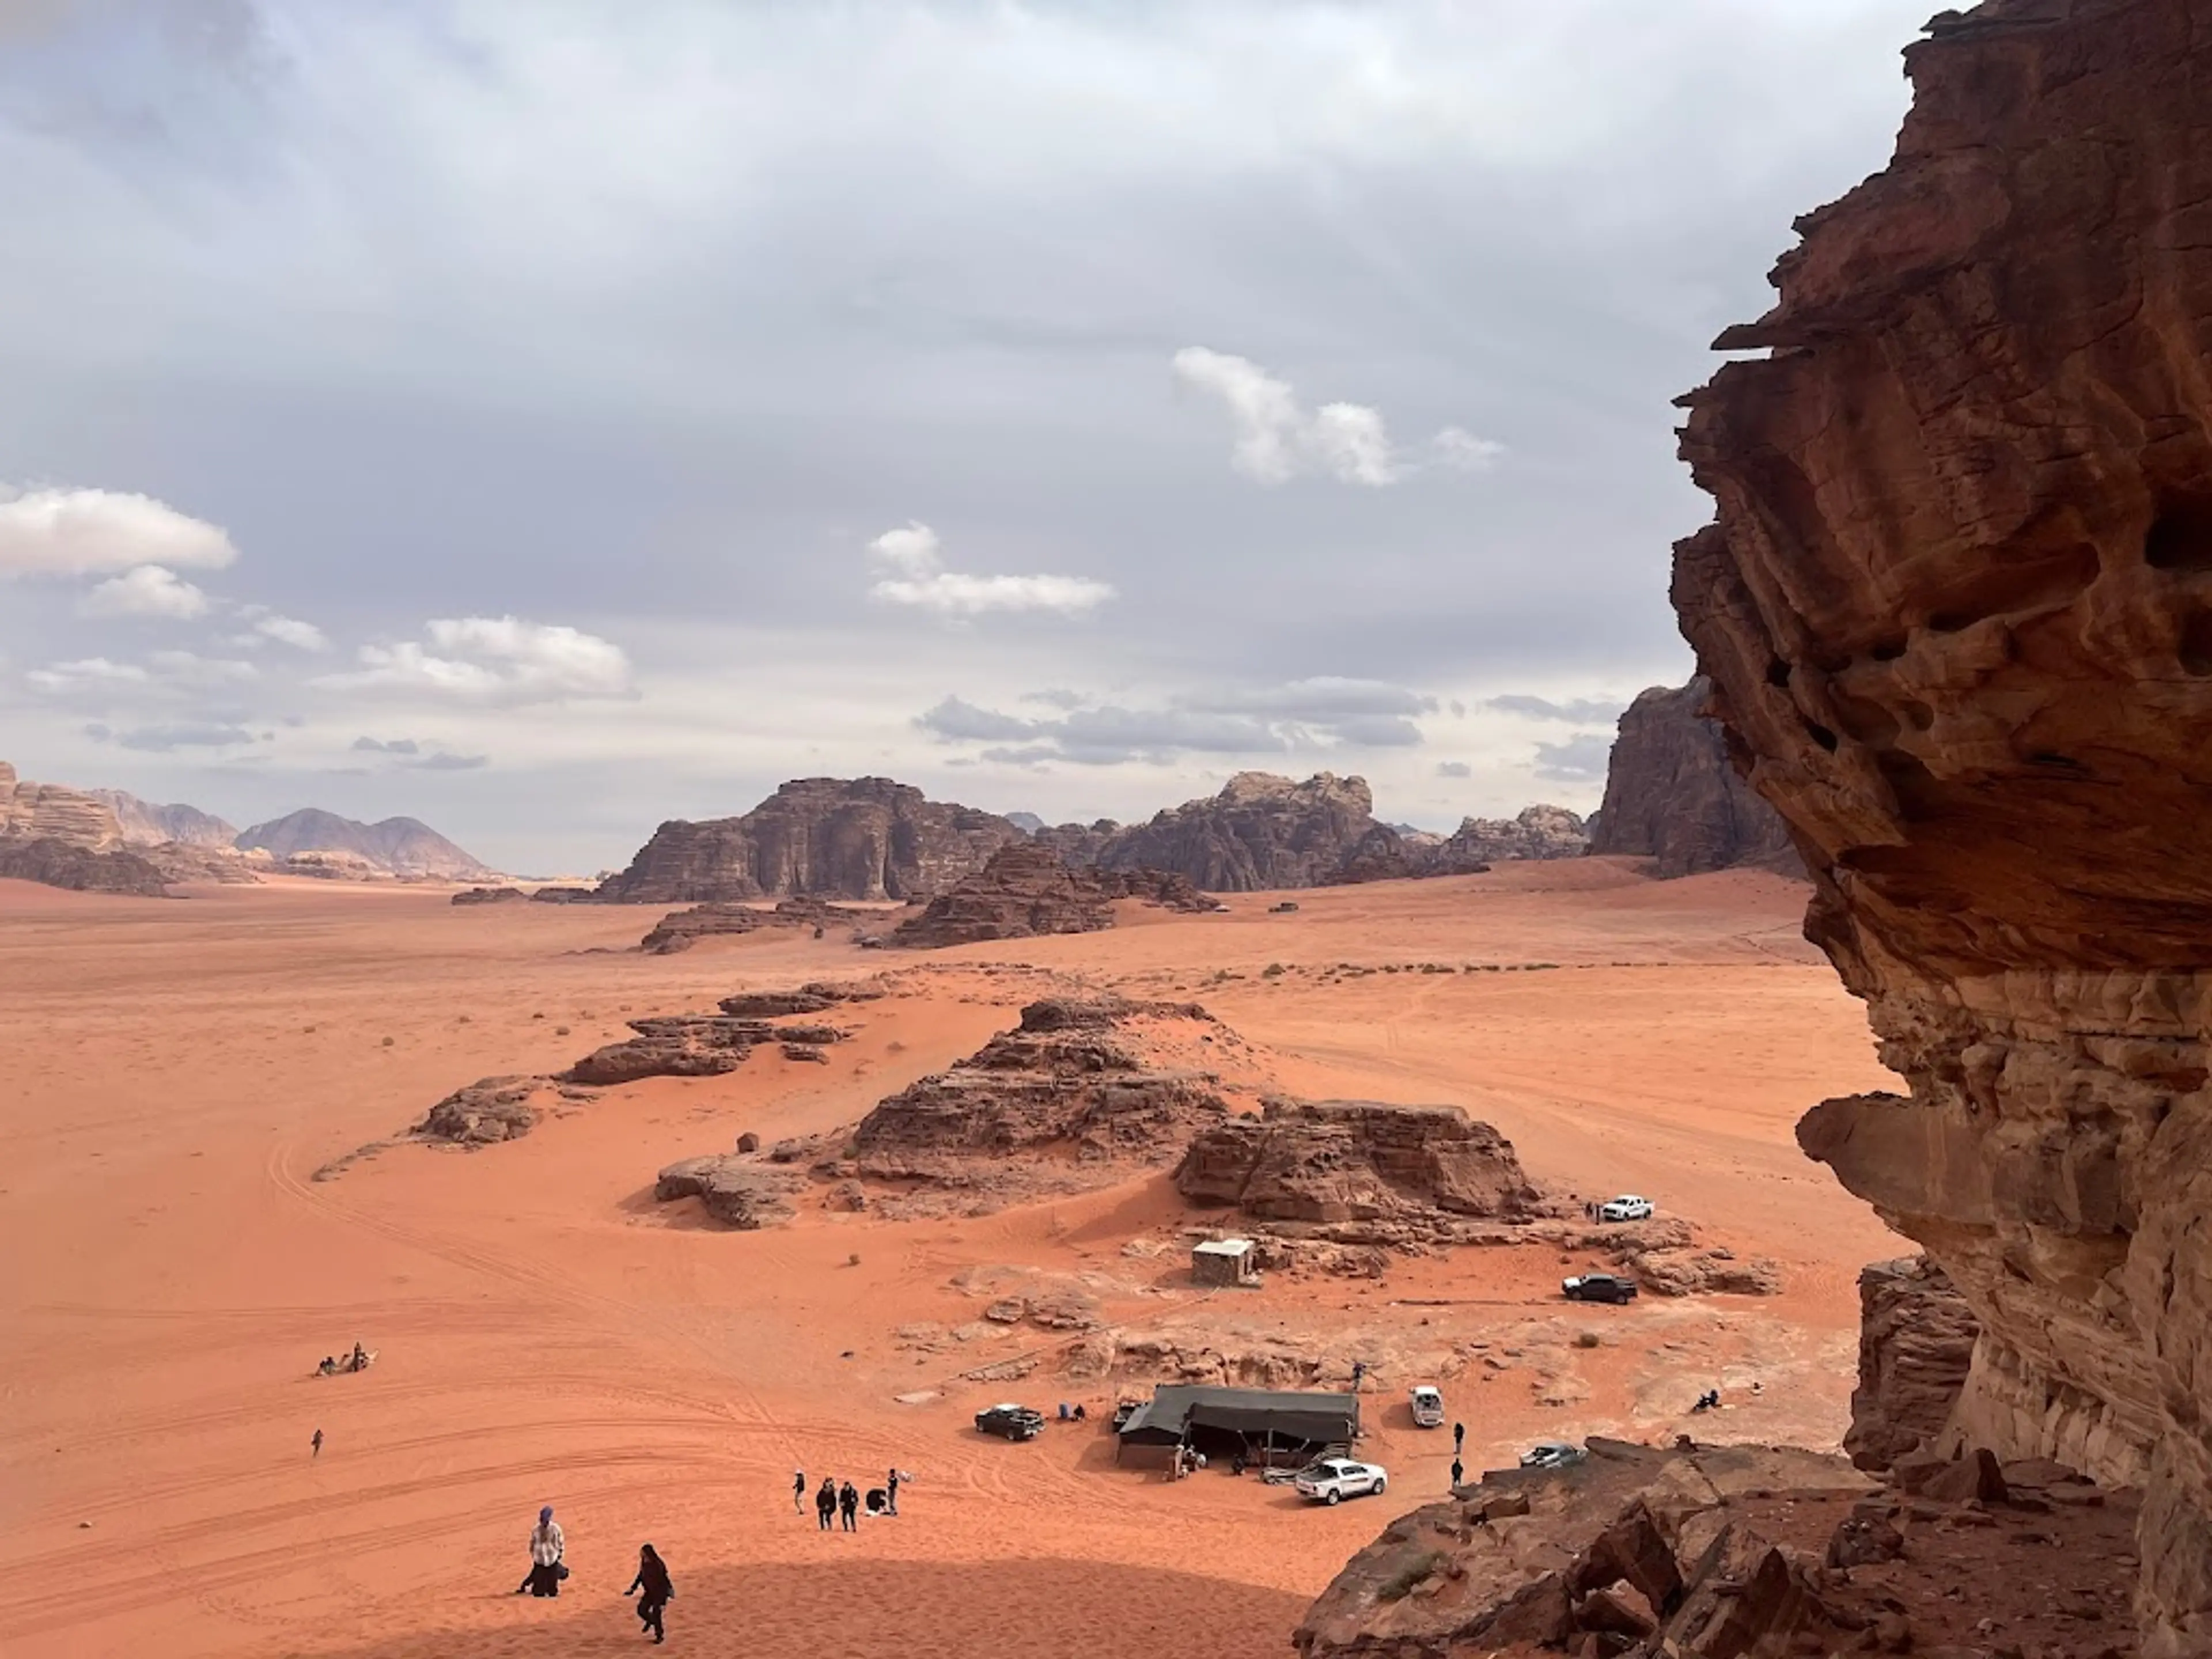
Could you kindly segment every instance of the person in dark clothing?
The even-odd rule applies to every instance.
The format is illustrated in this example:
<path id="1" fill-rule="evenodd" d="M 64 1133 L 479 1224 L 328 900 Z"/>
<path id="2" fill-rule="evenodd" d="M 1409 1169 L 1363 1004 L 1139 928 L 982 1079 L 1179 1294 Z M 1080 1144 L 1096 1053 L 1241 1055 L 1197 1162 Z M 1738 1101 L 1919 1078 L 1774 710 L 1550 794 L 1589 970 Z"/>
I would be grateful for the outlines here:
<path id="1" fill-rule="evenodd" d="M 1462 1422 L 1455 1422 L 1453 1428 L 1455 1452 L 1455 1456 L 1460 1453 L 1463 1447 L 1466 1432 L 1465 1425 Z"/>
<path id="2" fill-rule="evenodd" d="M 838 1501 L 838 1495 L 834 1478 L 826 1476 L 816 1493 L 818 1529 L 831 1530 Z"/>
<path id="3" fill-rule="evenodd" d="M 663 1614 L 665 1603 L 674 1594 L 668 1571 L 651 1543 L 641 1546 L 638 1573 L 625 1595 L 641 1592 L 636 1608 L 642 1629 L 650 1631 L 656 1644 L 665 1641 Z"/>
<path id="4" fill-rule="evenodd" d="M 849 1480 L 842 1484 L 838 1495 L 839 1506 L 842 1515 L 843 1529 L 847 1531 L 857 1531 L 857 1516 L 860 1505 L 860 1494 Z"/>
<path id="5" fill-rule="evenodd" d="M 311 1459 L 319 1458 L 319 1451 L 325 1437 L 322 1431 L 318 1427 L 314 1431 L 311 1439 Z"/>
<path id="6" fill-rule="evenodd" d="M 886 1485 L 887 1512 L 895 1517 L 897 1514 L 896 1504 L 901 1478 L 899 1471 L 895 1468 L 889 1469 Z"/>
<path id="7" fill-rule="evenodd" d="M 806 1479 L 802 1470 L 794 1472 L 793 1492 L 794 1513 L 803 1513 L 803 1503 L 806 1490 Z"/>
<path id="8" fill-rule="evenodd" d="M 1463 1484 L 1463 1466 L 1460 1460 L 1455 1456 L 1450 1467 L 1450 1486 L 1455 1491 Z"/>

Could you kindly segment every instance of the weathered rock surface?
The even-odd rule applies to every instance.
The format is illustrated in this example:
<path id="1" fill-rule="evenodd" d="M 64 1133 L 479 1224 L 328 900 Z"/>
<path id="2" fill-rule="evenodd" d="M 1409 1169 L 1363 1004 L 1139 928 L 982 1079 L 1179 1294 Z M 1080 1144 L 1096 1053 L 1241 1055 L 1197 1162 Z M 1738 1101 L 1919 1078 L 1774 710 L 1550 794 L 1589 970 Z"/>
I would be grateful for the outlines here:
<path id="1" fill-rule="evenodd" d="M 1024 1008 L 1018 1027 L 994 1036 L 978 1053 L 879 1102 L 856 1128 L 848 1148 L 854 1171 L 871 1180 L 973 1190 L 1004 1195 L 1095 1184 L 1142 1165 L 1163 1166 L 1179 1157 L 1194 1129 L 1221 1119 L 1227 1109 L 1206 1074 L 1153 1068 L 1145 1054 L 1148 1027 L 1217 1024 L 1198 1006 L 1103 999 L 1041 1000 Z"/>
<path id="2" fill-rule="evenodd" d="M 529 1133 L 544 1111 L 563 1096 L 555 1080 L 543 1076 L 510 1075 L 485 1078 L 459 1090 L 438 1102 L 410 1132 L 418 1138 L 476 1146 L 515 1139 Z"/>
<path id="3" fill-rule="evenodd" d="M 1589 849 L 1589 836 L 1583 818 L 1566 809 L 1548 804 L 1528 806 L 1512 819 L 1465 818 L 1455 832 L 1421 860 L 1414 873 L 1443 875 L 1476 872 L 1493 863 L 1511 860 L 1542 860 L 1578 857 Z"/>
<path id="4" fill-rule="evenodd" d="M 1375 830 L 1395 841 L 1395 834 L 1373 818 L 1371 793 L 1364 779 L 1322 773 L 1302 782 L 1266 773 L 1245 772 L 1233 776 L 1217 795 L 1164 810 L 1144 824 L 1085 830 L 1072 825 L 1036 836 L 1073 864 L 1091 863 L 1109 870 L 1151 869 L 1180 874 L 1206 892 L 1232 892 L 1306 887 L 1335 881 L 1348 856 Z"/>
<path id="5" fill-rule="evenodd" d="M 495 874 L 480 861 L 418 820 L 398 816 L 368 824 L 319 809 L 307 808 L 240 831 L 234 844 L 242 851 L 264 850 L 280 861 L 297 862 L 316 856 L 342 855 L 362 862 L 376 873 L 422 878 L 479 880 Z"/>
<path id="6" fill-rule="evenodd" d="M 726 1154 L 687 1159 L 662 1169 L 656 1180 L 654 1199 L 665 1203 L 696 1197 L 708 1217 L 732 1229 L 747 1231 L 789 1219 L 797 1212 L 792 1200 L 805 1182 L 796 1172 L 767 1166 L 743 1155 Z"/>
<path id="7" fill-rule="evenodd" d="M 0 838 L 0 878 L 18 879 L 72 890 L 153 896 L 165 896 L 167 878 L 158 866 L 141 854 L 118 847 L 100 852 L 54 836 Z"/>
<path id="8" fill-rule="evenodd" d="M 919 790 L 884 778 L 814 779 L 787 782 L 769 799 L 743 816 L 702 822 L 672 821 L 663 823 L 624 872 L 601 883 L 596 896 L 607 902 L 695 903 L 799 895 L 867 901 L 927 897 L 981 868 L 998 848 L 1021 838 L 1021 831 L 1004 818 L 965 806 L 927 801 Z"/>
<path id="9" fill-rule="evenodd" d="M 741 1066 L 755 1046 L 792 1035 L 762 1020 L 703 1015 L 653 1017 L 626 1021 L 637 1036 L 605 1046 L 574 1063 L 562 1076 L 564 1080 L 594 1086 L 611 1086 L 658 1076 L 700 1077 L 725 1074 Z"/>
<path id="10" fill-rule="evenodd" d="M 60 786 L 21 781 L 12 765 L 0 761 L 0 839 L 50 840 L 94 852 L 111 850 L 125 844 L 121 827 L 113 811 L 92 793 Z"/>
<path id="11" fill-rule="evenodd" d="M 1194 912 L 1212 909 L 1215 902 L 1180 875 L 1155 871 L 1073 869 L 1048 845 L 1027 839 L 1001 848 L 983 868 L 931 900 L 921 912 L 900 922 L 883 940 L 895 948 L 931 948 L 1054 934 L 1100 931 L 1113 926 L 1112 903 L 1119 898 L 1139 897 L 1170 908 Z"/>
<path id="12" fill-rule="evenodd" d="M 1862 1315 L 1858 1385 L 1851 1400 L 1852 1421 L 1844 1447 L 1858 1468 L 1880 1470 L 1943 1438 L 1967 1376 L 1978 1328 L 1971 1308 L 1942 1273 L 1923 1255 L 1869 1264 L 1859 1275 Z"/>
<path id="13" fill-rule="evenodd" d="M 824 928 L 834 924 L 850 924 L 872 919 L 873 912 L 832 904 L 811 896 L 785 897 L 771 908 L 747 903 L 726 902 L 707 902 L 668 914 L 641 939 L 640 948 L 647 954 L 671 954 L 687 950 L 702 938 L 744 934 L 770 928 Z"/>
<path id="14" fill-rule="evenodd" d="M 1801 223 L 1804 241 L 1778 266 L 1776 308 L 1720 343 L 1772 355 L 1730 363 L 1689 399 L 1682 453 L 1719 505 L 1717 522 L 1677 548 L 1674 599 L 1749 781 L 1784 817 L 1816 886 L 1808 928 L 1858 995 L 1910 1092 L 1829 1101 L 1801 1125 L 1801 1143 L 1942 1266 L 1981 1327 L 1956 1425 L 2007 1459 L 2057 1455 L 2110 1482 L 2144 1480 L 2140 1602 L 2148 1647 L 2168 1653 L 2212 1649 L 2212 861 L 2203 840 L 2212 728 L 2212 127 L 2204 120 L 2212 37 L 2196 0 L 2004 0 L 1939 22 L 1906 56 L 1917 96 L 1889 168 Z"/>
<path id="15" fill-rule="evenodd" d="M 1531 1217 L 1540 1197 L 1522 1170 L 1510 1140 L 1455 1106 L 1403 1106 L 1352 1101 L 1295 1102 L 1269 1101 L 1260 1117 L 1230 1117 L 1206 1127 L 1192 1140 L 1176 1171 L 1176 1189 L 1193 1202 L 1235 1207 L 1243 1215 L 1267 1221 L 1334 1222 L 1396 1219 L 1434 1214 L 1518 1220 Z"/>
<path id="16" fill-rule="evenodd" d="M 1700 676 L 1682 688 L 1652 688 L 1639 695 L 1621 716 L 1608 764 L 1605 797 L 1587 849 L 1593 854 L 1649 857 L 1658 877 L 1669 878 L 1749 865 L 1797 875 L 1802 869 L 1780 815 L 1742 780 L 1728 757 L 1724 728 L 1703 713 L 1712 687 Z"/>
<path id="17" fill-rule="evenodd" d="M 592 902 L 595 896 L 592 889 L 575 886 L 549 884 L 540 886 L 531 891 L 529 897 L 532 902 L 560 904 Z"/>
<path id="18" fill-rule="evenodd" d="M 479 886 L 467 889 L 453 896 L 450 903 L 457 907 L 470 907 L 512 902 L 527 902 L 530 896 L 522 889 L 510 886 Z"/>

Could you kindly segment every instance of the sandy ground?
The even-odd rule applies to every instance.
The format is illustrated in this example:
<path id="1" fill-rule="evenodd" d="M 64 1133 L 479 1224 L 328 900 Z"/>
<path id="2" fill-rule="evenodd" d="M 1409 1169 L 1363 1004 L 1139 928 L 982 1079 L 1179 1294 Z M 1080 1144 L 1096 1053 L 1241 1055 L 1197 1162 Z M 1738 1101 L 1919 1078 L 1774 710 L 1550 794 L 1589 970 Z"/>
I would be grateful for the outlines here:
<path id="1" fill-rule="evenodd" d="M 1834 1442 L 1850 1387 L 1857 1265 L 1899 1245 L 1794 1149 L 1790 1124 L 1821 1095 L 1883 1084 L 1861 1011 L 1796 934 L 1803 889 L 1752 873 L 1657 884 L 1599 860 L 1302 895 L 1293 916 L 1247 895 L 1226 917 L 1132 911 L 1112 933 L 898 957 L 769 933 L 660 958 L 625 953 L 657 912 L 529 906 L 453 909 L 441 892 L 302 884 L 199 891 L 185 902 L 90 897 L 0 882 L 0 1640 L 7 1655 L 577 1655 L 624 1650 L 641 1638 L 619 1594 L 647 1538 L 673 1569 L 672 1647 L 745 1656 L 1279 1656 L 1306 1601 L 1395 1511 L 1444 1489 L 1449 1437 L 1414 1430 L 1397 1403 L 1412 1376 L 1376 1376 L 1368 1454 L 1392 1470 L 1391 1495 L 1328 1512 L 1214 1471 L 1178 1485 L 1114 1467 L 1106 1433 L 1058 1425 L 1027 1447 L 980 1439 L 969 1419 L 996 1396 L 1111 1407 L 1113 1383 L 974 1383 L 960 1373 L 1045 1342 L 1035 1331 L 916 1348 L 900 1327 L 973 1324 L 980 1304 L 954 1276 L 994 1267 L 1083 1277 L 1120 1320 L 1480 1356 L 1445 1381 L 1478 1468 L 1536 1437 L 1603 1431 L 1671 1435 L 1698 1388 L 1724 1382 L 1730 1406 L 1701 1436 Z M 654 1170 L 752 1129 L 770 1139 L 835 1127 L 1006 1026 L 1036 979 L 1016 963 L 1146 994 L 1194 995 L 1265 1051 L 1284 1086 L 1308 1094 L 1462 1103 L 1506 1131 L 1540 1182 L 1587 1195 L 1640 1189 L 1735 1249 L 1784 1262 L 1785 1294 L 1565 1310 L 1553 1251 L 1475 1250 L 1408 1262 L 1382 1281 L 1287 1280 L 1208 1299 L 1176 1287 L 1175 1259 L 1124 1254 L 1181 1217 L 1163 1178 L 975 1219 L 902 1223 L 810 1212 L 788 1228 L 732 1235 L 650 1200 Z M 313 1172 L 483 1073 L 557 1069 L 640 1013 L 708 1006 L 717 994 L 893 967 L 920 969 L 820 1066 L 763 1052 L 727 1078 L 641 1083 L 474 1155 L 403 1144 L 319 1182 Z M 825 1538 L 789 1506 L 793 1469 L 875 1485 L 891 1463 L 914 1473 L 898 1517 Z M 557 1602 L 513 1597 L 538 1504 L 556 1505 L 575 1575 Z M 313 1363 L 360 1338 L 382 1356 L 367 1376 L 317 1380 Z"/>

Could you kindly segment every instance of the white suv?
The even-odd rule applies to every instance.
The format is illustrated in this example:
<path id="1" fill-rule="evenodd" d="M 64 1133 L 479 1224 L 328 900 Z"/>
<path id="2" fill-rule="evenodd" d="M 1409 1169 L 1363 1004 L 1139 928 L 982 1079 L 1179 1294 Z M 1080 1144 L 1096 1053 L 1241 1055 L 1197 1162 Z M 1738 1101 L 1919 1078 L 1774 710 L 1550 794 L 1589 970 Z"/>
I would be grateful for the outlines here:
<path id="1" fill-rule="evenodd" d="M 1655 1213 L 1655 1207 L 1650 1201 L 1639 1196 L 1623 1195 L 1606 1202 L 1600 1208 L 1600 1218 L 1606 1222 L 1626 1222 L 1651 1218 Z"/>
<path id="2" fill-rule="evenodd" d="M 1387 1472 L 1379 1466 L 1339 1459 L 1326 1459 L 1300 1472 L 1294 1481 L 1296 1490 L 1304 1497 L 1334 1506 L 1346 1496 L 1380 1495 L 1387 1490 Z"/>

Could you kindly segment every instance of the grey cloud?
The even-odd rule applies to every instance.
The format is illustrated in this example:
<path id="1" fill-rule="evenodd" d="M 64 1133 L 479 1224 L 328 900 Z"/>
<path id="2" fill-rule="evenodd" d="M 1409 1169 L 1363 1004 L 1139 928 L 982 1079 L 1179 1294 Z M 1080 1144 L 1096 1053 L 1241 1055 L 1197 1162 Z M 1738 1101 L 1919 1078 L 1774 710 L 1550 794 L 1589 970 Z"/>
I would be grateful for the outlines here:
<path id="1" fill-rule="evenodd" d="M 1340 740 L 1354 744 L 1378 747 L 1398 747 L 1416 746 L 1424 740 L 1419 728 L 1410 720 L 1401 717 L 1363 715 L 1338 720 L 1330 729 Z"/>
<path id="2" fill-rule="evenodd" d="M 1436 773 L 1440 777 L 1454 779 L 1465 779 L 1472 776 L 1473 769 L 1468 763 L 1457 761 L 1443 761 L 1437 763 Z"/>
<path id="3" fill-rule="evenodd" d="M 943 741 L 996 743 L 981 758 L 1027 766 L 1054 757 L 1084 765 L 1107 766 L 1137 759 L 1164 761 L 1180 755 L 1270 756 L 1330 746 L 1398 748 L 1418 745 L 1424 737 L 1409 715 L 1435 709 L 1435 700 L 1407 688 L 1365 680 L 1314 679 L 1280 685 L 1224 688 L 1186 694 L 1159 708 L 1142 708 L 1111 704 L 1072 708 L 1058 717 L 1020 718 L 949 696 L 916 719 L 916 725 Z"/>
<path id="4" fill-rule="evenodd" d="M 957 696 L 949 696 L 915 719 L 916 725 L 939 737 L 951 740 L 998 740 L 1029 737 L 1043 729 L 1045 723 L 1013 717 L 977 707 Z"/>
<path id="5" fill-rule="evenodd" d="M 1486 706 L 1500 711 L 1577 726 L 1613 725 L 1626 707 L 1615 699 L 1586 698 L 1559 702 L 1532 696 L 1510 695 L 1488 698 Z"/>
<path id="6" fill-rule="evenodd" d="M 1584 734 L 1559 744 L 1540 743 L 1537 746 L 1534 769 L 1538 776 L 1554 781 L 1584 782 L 1602 781 L 1607 775 L 1612 740 L 1600 734 Z"/>
<path id="7" fill-rule="evenodd" d="M 362 736 L 356 738 L 350 746 L 354 751 L 413 756 L 419 752 L 419 745 L 415 740 L 405 738 L 386 741 Z"/>
<path id="8" fill-rule="evenodd" d="M 139 751 L 167 752 L 191 748 L 221 748 L 254 743 L 254 734 L 239 725 L 184 724 L 149 726 L 114 733 L 111 740 L 123 748 Z"/>
<path id="9" fill-rule="evenodd" d="M 489 765 L 490 758 L 485 755 L 462 755 L 447 751 L 440 751 L 405 763 L 416 769 L 434 771 L 455 771 L 480 769 Z"/>
<path id="10" fill-rule="evenodd" d="M 1035 702 L 1068 710 L 1080 707 L 1088 701 L 1082 694 L 1066 689 L 1045 689 L 1023 693 L 1019 700 L 1027 702 Z"/>

